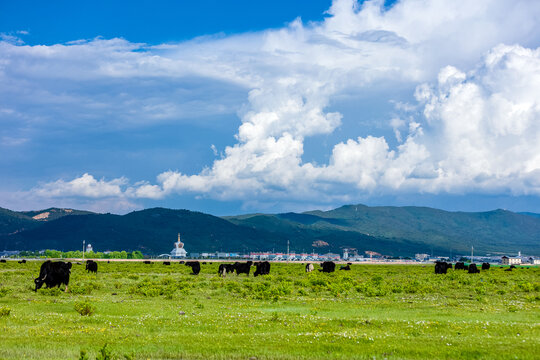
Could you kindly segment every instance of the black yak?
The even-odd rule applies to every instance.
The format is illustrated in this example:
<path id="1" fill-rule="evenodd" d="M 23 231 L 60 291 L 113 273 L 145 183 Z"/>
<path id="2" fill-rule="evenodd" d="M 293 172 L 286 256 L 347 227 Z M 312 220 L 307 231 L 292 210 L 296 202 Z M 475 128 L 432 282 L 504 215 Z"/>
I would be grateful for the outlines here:
<path id="1" fill-rule="evenodd" d="M 52 262 L 48 260 L 41 265 L 39 277 L 34 280 L 35 284 L 34 292 L 41 288 L 44 283 L 48 289 L 56 286 L 60 287 L 61 284 L 65 284 L 66 287 L 65 290 L 67 293 L 69 281 L 71 268 L 72 266 L 71 262 Z"/>
<path id="2" fill-rule="evenodd" d="M 87 260 L 86 263 L 86 268 L 87 272 L 90 272 L 97 273 L 98 266 L 96 261 L 91 260 Z"/>
<path id="3" fill-rule="evenodd" d="M 184 263 L 186 264 L 184 265 L 191 267 L 193 276 L 194 275 L 198 275 L 200 272 L 200 265 L 199 261 L 188 261 Z"/>
<path id="4" fill-rule="evenodd" d="M 335 271 L 335 263 L 331 261 L 326 261 L 322 263 L 319 265 L 323 268 L 318 270 L 321 272 L 329 273 Z"/>
<path id="5" fill-rule="evenodd" d="M 256 262 L 254 265 L 256 266 L 256 270 L 254 273 L 254 277 L 258 276 L 259 275 L 268 275 L 270 272 L 270 263 L 267 261 L 263 261 L 265 262 Z"/>
<path id="6" fill-rule="evenodd" d="M 472 263 L 474 264 L 470 264 L 468 268 L 468 272 L 469 274 L 480 273 L 480 271 L 477 267 L 476 264 Z"/>
<path id="7" fill-rule="evenodd" d="M 231 273 L 235 271 L 235 269 L 234 264 L 220 264 L 218 270 L 218 275 L 223 276 L 224 276 L 228 273 Z"/>
<path id="8" fill-rule="evenodd" d="M 253 264 L 252 261 L 248 261 L 245 263 L 235 262 L 234 264 L 234 268 L 236 272 L 237 275 L 244 273 L 248 276 L 249 276 L 250 269 L 252 264 Z"/>

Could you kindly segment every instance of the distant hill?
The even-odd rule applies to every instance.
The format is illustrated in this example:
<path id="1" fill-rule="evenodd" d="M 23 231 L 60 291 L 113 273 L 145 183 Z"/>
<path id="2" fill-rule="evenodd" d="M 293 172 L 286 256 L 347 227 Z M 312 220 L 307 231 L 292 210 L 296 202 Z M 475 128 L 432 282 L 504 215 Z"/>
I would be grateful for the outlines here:
<path id="1" fill-rule="evenodd" d="M 62 208 L 50 208 L 45 210 L 33 211 L 23 211 L 18 213 L 32 218 L 39 221 L 50 221 L 55 220 L 64 216 L 79 215 L 84 215 L 93 214 L 93 212 L 72 209 Z"/>
<path id="2" fill-rule="evenodd" d="M 519 212 L 519 214 L 525 215 L 537 218 L 540 218 L 540 214 L 536 213 L 528 212 Z"/>
<path id="3" fill-rule="evenodd" d="M 320 232 L 329 235 L 338 232 L 354 233 L 370 236 L 377 239 L 392 239 L 392 243 L 387 246 L 385 242 L 379 243 L 379 248 L 385 253 L 392 253 L 400 246 L 410 245 L 425 252 L 444 254 L 461 252 L 468 253 L 473 245 L 478 253 L 500 253 L 520 251 L 533 254 L 540 254 L 540 219 L 503 210 L 476 213 L 452 212 L 422 207 L 370 207 L 363 205 L 348 205 L 329 211 L 312 211 L 299 214 L 291 213 L 268 215 L 257 214 L 226 218 L 233 223 L 278 233 L 311 232 Z M 362 243 L 355 242 L 347 246 L 365 248 Z M 370 250 L 380 251 L 374 248 Z"/>
<path id="4" fill-rule="evenodd" d="M 369 207 L 362 205 L 348 205 L 329 211 L 313 211 L 305 214 L 315 215 L 333 222 L 337 220 L 343 221 L 342 225 L 350 229 L 375 236 L 400 237 L 416 242 L 421 242 L 430 246 L 435 244 L 446 248 L 451 248 L 457 251 L 467 251 L 472 245 L 477 249 L 485 252 L 518 251 L 540 253 L 540 219 L 530 217 L 504 210 L 472 213 L 464 212 L 451 212 L 423 207 Z"/>
<path id="5" fill-rule="evenodd" d="M 0 208 L 0 250 L 34 250 L 47 248 L 67 251 L 81 248 L 83 239 L 92 244 L 96 251 L 115 250 L 140 250 L 147 254 L 169 253 L 179 232 L 188 252 L 239 251 L 269 251 L 284 252 L 289 239 L 291 251 L 298 252 L 341 253 L 344 248 L 354 249 L 360 253 L 370 250 L 389 255 L 413 255 L 417 253 L 431 253 L 444 255 L 469 252 L 472 245 L 476 254 L 514 253 L 518 251 L 533 255 L 540 255 L 540 218 L 529 215 L 502 210 L 475 213 L 451 212 L 422 207 L 369 207 L 362 205 L 350 205 L 327 211 L 313 211 L 302 213 L 264 214 L 218 217 L 198 212 L 157 208 L 133 212 L 125 215 L 99 214 L 75 210 L 53 208 L 34 212 L 15 212 Z"/>
<path id="6" fill-rule="evenodd" d="M 266 232 L 235 225 L 221 218 L 197 212 L 159 208 L 155 208 L 130 213 L 122 216 L 109 214 L 94 214 L 62 217 L 56 220 L 50 221 L 37 228 L 0 238 L 0 249 L 16 249 L 20 250 L 41 249 L 73 250 L 81 248 L 83 239 L 92 244 L 95 251 L 116 250 L 139 250 L 151 254 L 170 253 L 179 232 L 189 252 L 230 250 L 245 251 L 267 250 L 277 247 L 282 247 L 285 240 L 271 236 Z"/>
<path id="7" fill-rule="evenodd" d="M 4 236 L 26 230 L 32 229 L 39 226 L 39 222 L 26 215 L 17 212 L 2 208 L 0 208 L 0 236 Z"/>

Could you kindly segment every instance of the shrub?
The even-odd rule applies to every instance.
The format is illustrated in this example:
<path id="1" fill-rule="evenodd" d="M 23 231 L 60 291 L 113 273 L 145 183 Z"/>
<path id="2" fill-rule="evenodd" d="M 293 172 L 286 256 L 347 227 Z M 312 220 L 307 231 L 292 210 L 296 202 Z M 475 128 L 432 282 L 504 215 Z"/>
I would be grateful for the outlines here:
<path id="1" fill-rule="evenodd" d="M 41 288 L 39 291 L 39 293 L 43 295 L 54 296 L 59 296 L 64 292 L 57 287 L 52 287 L 54 288 Z"/>
<path id="2" fill-rule="evenodd" d="M 109 349 L 107 349 L 107 344 L 105 344 L 98 352 L 97 357 L 96 355 L 96 360 L 108 360 L 112 359 L 111 353 Z"/>
<path id="3" fill-rule="evenodd" d="M 84 301 L 79 301 L 75 302 L 74 307 L 75 310 L 82 316 L 87 316 L 91 315 L 95 312 L 95 308 L 90 302 L 83 300 Z"/>
<path id="4" fill-rule="evenodd" d="M 93 287 L 88 285 L 89 284 L 81 284 L 77 285 L 71 286 L 70 290 L 72 294 L 79 295 L 89 295 L 92 293 Z"/>
<path id="5" fill-rule="evenodd" d="M 0 287 L 0 298 L 6 296 L 9 291 L 9 289 L 7 288 L 2 287 L 1 289 Z"/>
<path id="6" fill-rule="evenodd" d="M 528 282 L 522 282 L 518 284 L 518 287 L 521 291 L 526 292 L 530 292 L 534 291 L 534 285 Z"/>
<path id="7" fill-rule="evenodd" d="M 0 317 L 7 316 L 9 316 L 11 312 L 11 310 L 10 308 L 6 306 L 2 306 L 1 308 L 0 306 Z"/>
<path id="8" fill-rule="evenodd" d="M 86 351 L 84 350 L 80 350 L 79 360 L 89 360 L 89 356 L 88 356 Z"/>

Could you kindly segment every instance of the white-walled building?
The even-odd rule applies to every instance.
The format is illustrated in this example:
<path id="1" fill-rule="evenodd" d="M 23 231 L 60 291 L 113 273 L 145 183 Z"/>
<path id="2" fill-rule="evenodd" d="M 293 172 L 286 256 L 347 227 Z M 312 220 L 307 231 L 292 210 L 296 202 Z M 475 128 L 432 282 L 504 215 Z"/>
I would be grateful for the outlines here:
<path id="1" fill-rule="evenodd" d="M 501 264 L 506 265 L 514 265 L 521 264 L 522 260 L 520 257 L 511 257 L 503 256 L 501 259 Z"/>

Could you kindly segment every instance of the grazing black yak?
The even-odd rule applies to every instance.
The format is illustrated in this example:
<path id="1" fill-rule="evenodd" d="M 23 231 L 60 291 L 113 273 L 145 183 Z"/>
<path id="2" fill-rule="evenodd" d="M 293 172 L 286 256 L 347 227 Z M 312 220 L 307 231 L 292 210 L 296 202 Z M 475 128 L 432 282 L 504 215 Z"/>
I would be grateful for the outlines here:
<path id="1" fill-rule="evenodd" d="M 245 263 L 235 262 L 234 265 L 235 270 L 237 275 L 244 273 L 248 276 L 249 276 L 249 274 L 251 266 L 253 263 L 252 261 L 248 261 Z"/>
<path id="2" fill-rule="evenodd" d="M 442 261 L 436 261 L 435 264 L 435 274 L 446 274 L 448 269 L 450 268 L 450 269 L 452 268 L 452 264 L 450 262 L 450 264 L 446 262 Z"/>
<path id="3" fill-rule="evenodd" d="M 218 275 L 220 276 L 224 276 L 228 273 L 231 273 L 235 271 L 235 267 L 234 264 L 220 264 L 218 270 Z"/>
<path id="4" fill-rule="evenodd" d="M 321 267 L 322 265 L 322 269 L 319 269 L 320 272 L 330 273 L 335 271 L 335 263 L 331 261 L 326 261 L 320 264 Z"/>
<path id="5" fill-rule="evenodd" d="M 475 263 L 469 265 L 468 272 L 469 274 L 480 273 L 480 271 L 477 267 Z"/>
<path id="6" fill-rule="evenodd" d="M 263 261 L 265 262 L 257 262 L 253 264 L 256 266 L 256 270 L 254 273 L 254 277 L 258 276 L 259 275 L 268 275 L 270 272 L 270 263 L 267 261 Z"/>
<path id="7" fill-rule="evenodd" d="M 41 288 L 44 283 L 48 289 L 49 288 L 57 286 L 60 287 L 61 284 L 65 284 L 66 286 L 65 290 L 67 293 L 70 275 L 70 271 L 72 266 L 71 262 L 52 262 L 48 260 L 41 265 L 39 277 L 34 280 L 35 284 L 34 292 Z"/>
<path id="8" fill-rule="evenodd" d="M 97 273 L 98 266 L 96 261 L 91 260 L 87 260 L 86 263 L 86 268 L 87 272 L 90 272 Z"/>
<path id="9" fill-rule="evenodd" d="M 199 261 L 188 261 L 184 263 L 186 264 L 184 265 L 191 267 L 193 276 L 194 275 L 198 275 L 200 272 L 200 265 Z"/>

